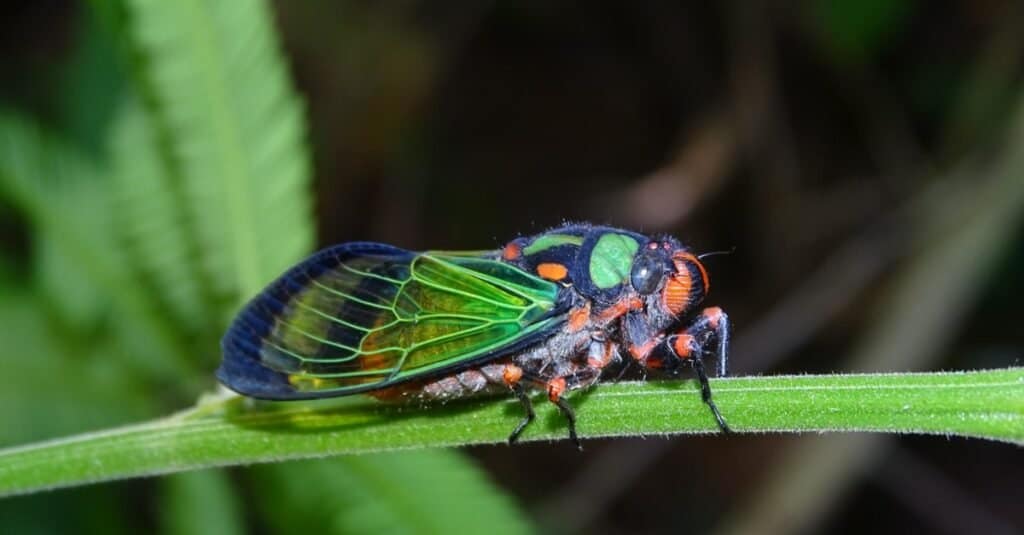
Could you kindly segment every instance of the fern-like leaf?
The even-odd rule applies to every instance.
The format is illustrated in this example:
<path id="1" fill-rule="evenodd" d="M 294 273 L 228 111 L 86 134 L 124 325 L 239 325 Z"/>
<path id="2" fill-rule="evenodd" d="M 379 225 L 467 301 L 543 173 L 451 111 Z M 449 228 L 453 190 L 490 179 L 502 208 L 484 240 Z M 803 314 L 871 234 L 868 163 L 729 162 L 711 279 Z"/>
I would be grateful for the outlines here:
<path id="1" fill-rule="evenodd" d="M 226 301 L 224 316 L 233 310 L 242 298 L 249 296 L 311 249 L 313 235 L 309 196 L 310 166 L 305 141 L 305 124 L 301 107 L 291 87 L 266 5 L 261 0 L 184 0 L 176 3 L 159 0 L 128 0 L 131 16 L 130 33 L 143 54 L 142 75 L 154 98 L 154 113 L 163 128 L 178 169 L 200 247 L 201 266 L 214 294 Z"/>
<path id="2" fill-rule="evenodd" d="M 149 285 L 185 332 L 200 332 L 216 323 L 209 305 L 204 298 L 196 252 L 198 248 L 187 224 L 190 214 L 173 182 L 172 175 L 160 152 L 155 130 L 145 110 L 137 100 L 130 99 L 124 103 L 115 121 L 109 146 L 112 163 L 112 188 L 120 230 L 125 238 L 126 250 L 132 264 L 138 266 Z"/>
<path id="3" fill-rule="evenodd" d="M 125 342 L 136 352 L 131 360 L 123 363 L 156 379 L 186 375 L 185 359 L 189 356 L 182 348 L 182 340 L 170 328 L 149 295 L 142 289 L 117 240 L 109 195 L 109 182 L 93 161 L 29 119 L 0 109 L 0 191 L 33 227 L 41 246 L 54 248 L 43 260 L 57 262 L 62 266 L 42 273 L 44 291 L 51 295 L 58 310 L 68 306 L 64 301 L 74 296 L 60 294 L 62 286 L 45 278 L 61 276 L 56 270 L 72 266 L 75 271 L 71 278 L 96 290 L 76 293 L 74 299 L 102 299 L 102 303 L 88 304 L 94 311 L 109 304 L 117 318 L 115 328 L 132 332 L 132 339 Z M 82 317 L 69 308 L 71 319 Z"/>
<path id="4" fill-rule="evenodd" d="M 225 471 L 221 470 L 207 470 L 203 471 L 171 475 L 159 482 L 162 488 L 159 512 L 163 535 L 185 535 L 200 534 L 223 535 L 239 535 L 245 532 L 239 500 Z"/>
<path id="5" fill-rule="evenodd" d="M 118 358 L 126 349 L 109 339 L 95 340 L 91 346 L 83 347 L 67 340 L 67 334 L 56 328 L 49 319 L 48 310 L 36 296 L 22 288 L 3 293 L 0 307 L 0 382 L 0 445 L 8 445 L 119 424 L 153 415 L 157 412 L 153 398 L 122 368 L 123 358 Z"/>

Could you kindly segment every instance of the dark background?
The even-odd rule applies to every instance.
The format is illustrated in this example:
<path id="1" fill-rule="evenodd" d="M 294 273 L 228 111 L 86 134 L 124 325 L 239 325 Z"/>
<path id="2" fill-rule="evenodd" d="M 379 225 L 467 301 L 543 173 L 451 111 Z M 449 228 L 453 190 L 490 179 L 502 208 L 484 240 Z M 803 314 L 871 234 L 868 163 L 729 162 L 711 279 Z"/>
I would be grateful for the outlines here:
<path id="1" fill-rule="evenodd" d="M 982 264 L 969 286 L 951 302 L 947 324 L 890 315 L 892 296 L 911 291 L 915 279 L 950 266 L 922 261 L 953 231 L 974 223 L 956 210 L 960 200 L 989 186 L 1008 154 L 1024 151 L 1012 134 L 1021 108 L 1024 10 L 1018 2 L 820 1 L 796 2 L 276 2 L 276 18 L 297 88 L 305 99 L 315 161 L 316 212 L 321 245 L 356 239 L 384 241 L 412 249 L 479 249 L 499 246 L 517 235 L 535 233 L 571 219 L 675 235 L 699 251 L 733 250 L 708 260 L 713 289 L 707 302 L 726 308 L 735 323 L 734 373 L 755 374 L 988 368 L 1020 363 L 1024 241 L 1018 218 L 1008 218 L 992 257 L 955 259 Z M 494 479 L 552 529 L 605 533 L 743 531 L 1007 533 L 1024 529 L 1019 487 L 1024 474 L 1019 447 L 943 437 L 835 436 L 758 436 L 587 441 L 582 455 L 564 443 L 470 448 Z M 0 92 L 6 102 L 44 118 L 53 116 L 54 69 L 75 52 L 82 5 L 53 0 L 9 7 L 0 27 Z M 886 324 L 909 330 L 905 339 L 937 341 L 908 361 L 898 344 L 866 361 L 859 356 Z M 18 221 L 0 215 L 0 238 L 14 259 L 27 247 Z M 935 312 L 924 299 L 920 314 Z M 1024 168 L 1009 173 L 1024 182 Z"/>

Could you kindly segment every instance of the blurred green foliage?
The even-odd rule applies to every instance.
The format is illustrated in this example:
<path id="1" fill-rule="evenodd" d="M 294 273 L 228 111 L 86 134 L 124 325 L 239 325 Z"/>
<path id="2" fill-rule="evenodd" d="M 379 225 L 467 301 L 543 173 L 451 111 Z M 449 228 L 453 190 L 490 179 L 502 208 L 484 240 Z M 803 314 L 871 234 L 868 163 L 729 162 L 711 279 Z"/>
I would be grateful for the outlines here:
<path id="1" fill-rule="evenodd" d="M 814 26 L 819 29 L 821 40 L 836 61 L 856 64 L 870 61 L 884 49 L 887 40 L 898 34 L 901 27 L 908 23 L 915 9 L 914 0 L 814 0 L 809 11 L 815 20 Z"/>
<path id="2" fill-rule="evenodd" d="M 219 357 L 218 338 L 237 307 L 279 272 L 311 250 L 315 242 L 310 185 L 311 175 L 303 107 L 293 89 L 267 7 L 261 0 L 217 1 L 95 0 L 79 20 L 76 52 L 61 70 L 55 118 L 0 106 L 0 205 L 11 210 L 2 217 L 27 230 L 30 269 L 19 273 L 14 251 L 0 251 L 0 343 L 4 373 L 0 377 L 0 445 L 9 445 L 153 417 L 181 407 L 215 386 L 212 371 Z M 220 470 L 177 475 L 158 481 L 98 487 L 0 502 L 5 532 L 140 531 L 152 523 L 165 533 L 240 533 L 265 522 L 268 531 L 288 533 L 301 523 L 324 533 L 348 533 L 376 527 L 392 532 L 446 532 L 464 523 L 466 515 L 484 511 L 512 532 L 528 531 L 516 507 L 458 453 L 444 451 L 291 464 L 251 471 L 240 479 Z"/>
<path id="3" fill-rule="evenodd" d="M 241 534 L 245 532 L 241 511 L 240 498 L 236 496 L 231 482 L 223 471 L 208 470 L 171 475 L 162 480 L 159 496 L 160 504 L 159 520 L 162 531 L 169 535 L 187 535 L 201 533 L 214 533 L 226 535 Z"/>

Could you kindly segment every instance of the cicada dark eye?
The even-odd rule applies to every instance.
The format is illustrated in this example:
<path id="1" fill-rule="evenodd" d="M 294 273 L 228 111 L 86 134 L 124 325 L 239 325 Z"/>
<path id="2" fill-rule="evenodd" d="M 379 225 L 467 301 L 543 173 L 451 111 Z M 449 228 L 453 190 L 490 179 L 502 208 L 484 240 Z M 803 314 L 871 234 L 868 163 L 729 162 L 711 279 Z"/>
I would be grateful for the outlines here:
<path id="1" fill-rule="evenodd" d="M 642 254 L 635 258 L 631 273 L 631 283 L 634 289 L 641 295 L 647 295 L 653 293 L 658 287 L 665 273 L 665 263 L 659 256 Z"/>

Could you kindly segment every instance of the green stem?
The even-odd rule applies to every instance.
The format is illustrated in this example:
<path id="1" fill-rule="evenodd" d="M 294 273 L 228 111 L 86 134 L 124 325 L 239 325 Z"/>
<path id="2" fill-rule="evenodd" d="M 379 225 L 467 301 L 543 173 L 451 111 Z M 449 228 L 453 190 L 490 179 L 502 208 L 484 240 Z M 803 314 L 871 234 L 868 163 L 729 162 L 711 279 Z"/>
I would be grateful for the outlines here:
<path id="1" fill-rule="evenodd" d="M 522 414 L 515 400 L 471 399 L 430 408 L 388 405 L 361 398 L 285 403 L 255 402 L 232 395 L 201 403 L 193 409 L 161 420 L 30 445 L 0 450 L 0 496 L 123 478 L 160 474 L 208 467 L 401 449 L 503 442 Z M 850 431 L 955 435 L 1024 444 L 1024 367 L 974 372 L 722 378 L 711 381 L 716 403 L 737 433 Z M 712 415 L 702 404 L 694 381 L 608 384 L 574 396 L 581 437 L 717 433 Z M 564 419 L 545 402 L 538 407 L 538 419 L 524 434 L 522 441 L 565 438 Z"/>

